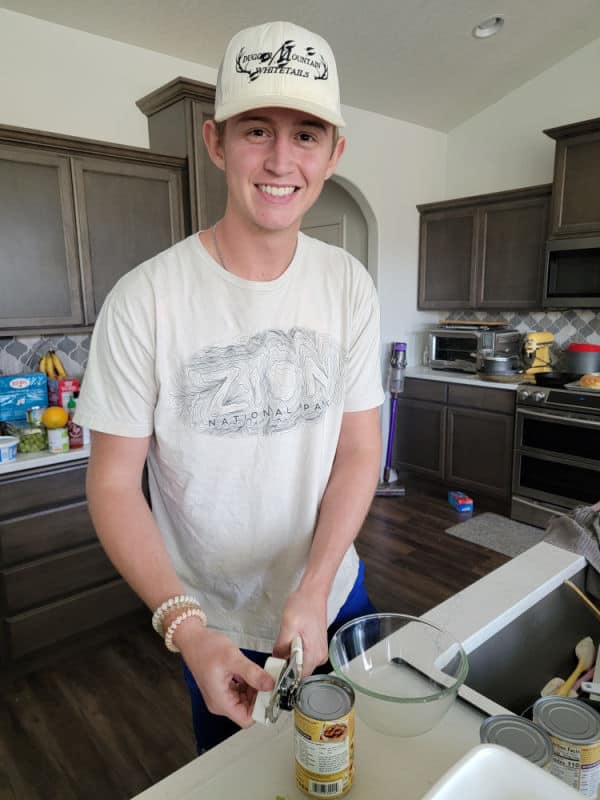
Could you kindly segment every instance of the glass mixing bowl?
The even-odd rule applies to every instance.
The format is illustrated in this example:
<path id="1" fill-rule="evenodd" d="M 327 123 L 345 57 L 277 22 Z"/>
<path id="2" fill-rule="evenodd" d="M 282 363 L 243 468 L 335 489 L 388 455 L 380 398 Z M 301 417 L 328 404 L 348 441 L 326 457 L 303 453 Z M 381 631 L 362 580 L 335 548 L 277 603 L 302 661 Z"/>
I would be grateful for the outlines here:
<path id="1" fill-rule="evenodd" d="M 402 614 L 387 613 L 366 615 L 346 623 L 333 635 L 329 650 L 330 661 L 336 674 L 348 682 L 356 692 L 356 714 L 370 727 L 385 734 L 397 736 L 416 736 L 431 730 L 448 711 L 467 675 L 468 669 L 467 655 L 459 642 L 449 633 L 422 619 Z"/>

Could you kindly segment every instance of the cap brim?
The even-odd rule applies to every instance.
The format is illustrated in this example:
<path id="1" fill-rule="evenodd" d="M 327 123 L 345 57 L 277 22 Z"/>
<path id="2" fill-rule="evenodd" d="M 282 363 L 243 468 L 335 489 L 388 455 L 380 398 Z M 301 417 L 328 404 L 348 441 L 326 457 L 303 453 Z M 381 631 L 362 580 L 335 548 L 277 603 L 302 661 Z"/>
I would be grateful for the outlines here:
<path id="1" fill-rule="evenodd" d="M 224 104 L 215 113 L 214 118 L 216 122 L 220 122 L 245 112 L 261 108 L 267 108 L 271 107 L 292 109 L 306 112 L 337 127 L 345 127 L 345 122 L 341 115 L 316 103 L 294 97 L 287 98 L 282 96 L 276 97 L 266 95 L 262 97 L 255 96 Z"/>

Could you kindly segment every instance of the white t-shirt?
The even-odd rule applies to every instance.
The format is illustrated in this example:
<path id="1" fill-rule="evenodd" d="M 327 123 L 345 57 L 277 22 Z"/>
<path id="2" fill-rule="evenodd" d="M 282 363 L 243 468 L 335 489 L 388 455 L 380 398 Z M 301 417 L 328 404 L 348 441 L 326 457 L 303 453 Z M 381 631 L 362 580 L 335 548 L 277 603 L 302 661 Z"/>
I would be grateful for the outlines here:
<path id="1" fill-rule="evenodd" d="M 152 436 L 148 458 L 152 510 L 177 573 L 188 592 L 197 597 L 213 627 L 226 633 L 241 647 L 270 652 L 277 635 L 284 603 L 303 575 L 319 509 L 334 460 L 343 413 L 374 408 L 383 402 L 379 360 L 379 309 L 372 280 L 363 266 L 345 251 L 300 234 L 296 254 L 284 274 L 270 282 L 247 281 L 224 270 L 207 252 L 195 234 L 129 272 L 118 282 L 103 305 L 96 324 L 77 409 L 77 422 L 94 430 L 129 437 Z M 358 576 L 358 557 L 352 545 L 340 565 L 328 601 L 328 622 L 334 619 Z"/>

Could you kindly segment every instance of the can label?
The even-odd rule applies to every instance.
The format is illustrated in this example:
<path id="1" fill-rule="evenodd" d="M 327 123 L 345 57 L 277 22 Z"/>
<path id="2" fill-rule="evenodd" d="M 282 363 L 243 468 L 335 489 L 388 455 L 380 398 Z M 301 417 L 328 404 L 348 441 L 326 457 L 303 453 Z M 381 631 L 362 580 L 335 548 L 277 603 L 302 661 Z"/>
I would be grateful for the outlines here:
<path id="1" fill-rule="evenodd" d="M 318 720 L 307 716 L 296 708 L 294 712 L 295 720 L 294 742 L 296 766 L 296 781 L 299 788 L 309 796 L 335 798 L 346 794 L 352 786 L 354 766 L 354 707 L 347 714 L 335 720 Z"/>
<path id="2" fill-rule="evenodd" d="M 27 421 L 32 425 L 37 425 L 41 424 L 42 415 L 45 409 L 41 406 L 35 406 L 30 408 L 26 410 Z"/>
<path id="3" fill-rule="evenodd" d="M 67 427 L 54 429 L 48 429 L 47 433 L 48 435 L 48 448 L 51 453 L 63 453 L 69 451 L 69 441 Z"/>
<path id="4" fill-rule="evenodd" d="M 578 790 L 586 797 L 595 799 L 600 781 L 600 742 L 588 745 L 578 745 L 564 740 L 556 736 L 550 735 L 554 752 L 551 764 L 551 773 L 572 787 Z"/>
<path id="5" fill-rule="evenodd" d="M 596 711 L 576 699 L 548 696 L 537 700 L 533 708 L 533 721 L 546 731 L 552 742 L 553 753 L 550 770 L 552 774 L 580 792 L 584 796 L 595 800 L 600 784 L 600 717 Z"/>

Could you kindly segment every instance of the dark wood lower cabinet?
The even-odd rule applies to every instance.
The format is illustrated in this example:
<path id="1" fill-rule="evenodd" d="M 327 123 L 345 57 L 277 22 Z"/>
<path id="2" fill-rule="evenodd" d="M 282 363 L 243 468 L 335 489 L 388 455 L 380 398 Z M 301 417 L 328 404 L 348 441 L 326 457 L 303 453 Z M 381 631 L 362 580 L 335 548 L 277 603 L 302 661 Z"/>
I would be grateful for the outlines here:
<path id="1" fill-rule="evenodd" d="M 489 494 L 507 497 L 510 491 L 511 481 L 513 434 L 514 427 L 512 418 L 502 414 L 465 408 L 448 407 L 447 412 L 447 451 L 445 465 L 445 479 L 451 484 Z"/>
<path id="2" fill-rule="evenodd" d="M 453 489 L 479 493 L 508 502 L 511 491 L 515 396 L 512 389 L 488 389 L 484 387 L 407 378 L 405 382 L 405 391 L 398 404 L 393 466 L 400 472 L 414 472 L 438 481 Z"/>
<path id="3" fill-rule="evenodd" d="M 116 572 L 97 539 L 85 500 L 86 461 L 6 475 L 0 481 L 0 495 L 3 501 L 0 510 L 0 675 L 28 669 L 41 659 L 47 662 L 59 656 L 62 649 L 88 638 L 108 638 L 124 626 L 129 618 L 136 624 L 144 610 L 143 604 Z"/>
<path id="4" fill-rule="evenodd" d="M 407 399 L 399 402 L 396 430 L 396 462 L 410 466 L 431 477 L 442 479 L 444 475 L 446 408 L 440 404 Z"/>

